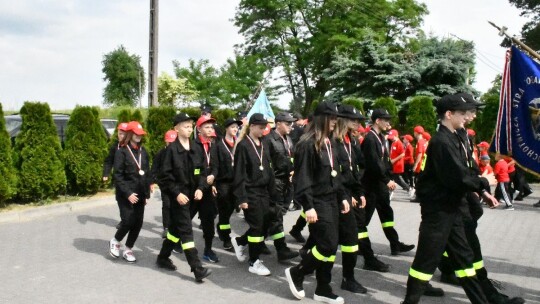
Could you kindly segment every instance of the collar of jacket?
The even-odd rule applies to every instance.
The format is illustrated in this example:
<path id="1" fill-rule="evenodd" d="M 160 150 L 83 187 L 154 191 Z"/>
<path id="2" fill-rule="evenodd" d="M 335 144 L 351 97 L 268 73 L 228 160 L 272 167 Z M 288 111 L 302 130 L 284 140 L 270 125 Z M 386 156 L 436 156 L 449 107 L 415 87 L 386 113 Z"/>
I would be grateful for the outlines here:
<path id="1" fill-rule="evenodd" d="M 278 140 L 282 137 L 287 140 L 288 140 L 287 135 L 283 136 L 280 135 L 277 130 L 274 129 L 274 131 L 273 129 L 271 133 L 270 131 L 270 134 L 274 140 Z"/>
<path id="2" fill-rule="evenodd" d="M 460 149 L 460 144 L 459 134 L 456 132 L 458 131 L 452 132 L 445 126 L 441 124 L 439 127 L 439 132 L 446 137 L 447 137 L 449 142 L 453 144 L 456 148 Z"/>
<path id="3" fill-rule="evenodd" d="M 189 151 L 184 148 L 184 147 L 180 142 L 178 138 L 173 144 L 177 147 L 175 147 L 177 151 L 177 152 L 181 153 L 185 151 Z M 193 144 L 194 146 L 194 142 L 193 140 L 189 140 L 190 149 L 191 151 Z"/>

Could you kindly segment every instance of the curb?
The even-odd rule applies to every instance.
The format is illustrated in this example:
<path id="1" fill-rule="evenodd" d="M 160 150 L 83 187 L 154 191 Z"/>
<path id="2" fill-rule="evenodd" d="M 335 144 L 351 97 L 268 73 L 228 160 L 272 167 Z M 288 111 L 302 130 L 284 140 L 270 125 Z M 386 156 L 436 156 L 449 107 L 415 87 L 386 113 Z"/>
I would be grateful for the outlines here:
<path id="1" fill-rule="evenodd" d="M 28 221 L 33 219 L 78 211 L 86 209 L 104 206 L 114 204 L 116 204 L 115 196 L 113 193 L 112 195 L 99 198 L 100 199 L 92 199 L 80 201 L 68 202 L 45 206 L 41 206 L 19 211 L 9 211 L 0 213 L 0 224 L 5 223 L 12 223 Z"/>

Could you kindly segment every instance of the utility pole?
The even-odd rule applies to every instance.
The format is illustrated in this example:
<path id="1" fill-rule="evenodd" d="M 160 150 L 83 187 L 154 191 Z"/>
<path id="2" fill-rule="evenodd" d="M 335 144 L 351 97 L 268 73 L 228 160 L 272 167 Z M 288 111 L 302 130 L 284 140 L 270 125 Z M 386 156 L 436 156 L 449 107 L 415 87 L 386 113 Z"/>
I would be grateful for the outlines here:
<path id="1" fill-rule="evenodd" d="M 159 0 L 150 0 L 150 18 L 149 41 L 149 55 L 148 78 L 148 107 L 157 106 L 159 105 L 157 96 L 158 90 L 157 82 L 158 58 L 158 32 Z"/>

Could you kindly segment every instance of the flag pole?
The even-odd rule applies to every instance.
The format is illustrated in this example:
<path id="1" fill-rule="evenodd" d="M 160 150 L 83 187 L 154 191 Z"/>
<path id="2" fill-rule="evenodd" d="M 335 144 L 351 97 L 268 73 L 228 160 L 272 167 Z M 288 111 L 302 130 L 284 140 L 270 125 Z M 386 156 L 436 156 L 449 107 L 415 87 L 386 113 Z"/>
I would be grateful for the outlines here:
<path id="1" fill-rule="evenodd" d="M 511 41 L 518 45 L 526 51 L 533 57 L 538 60 L 540 60 L 540 54 L 539 54 L 531 48 L 518 39 L 514 37 L 509 36 L 506 32 L 508 28 L 503 26 L 502 28 L 496 25 L 493 22 L 489 21 L 487 22 L 494 27 L 499 30 L 499 36 L 505 36 L 510 39 L 511 39 Z"/>

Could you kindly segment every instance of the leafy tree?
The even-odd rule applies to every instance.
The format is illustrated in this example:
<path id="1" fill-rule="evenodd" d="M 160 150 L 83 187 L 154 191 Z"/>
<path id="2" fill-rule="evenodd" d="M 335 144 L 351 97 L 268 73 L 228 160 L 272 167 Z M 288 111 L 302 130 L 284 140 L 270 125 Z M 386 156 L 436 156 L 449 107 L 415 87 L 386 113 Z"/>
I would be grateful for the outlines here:
<path id="1" fill-rule="evenodd" d="M 15 153 L 18 157 L 15 163 L 15 166 L 18 172 L 19 182 L 18 195 L 20 199 L 24 201 L 41 200 L 54 197 L 61 193 L 65 190 L 66 182 L 61 146 L 48 104 L 36 102 L 25 102 L 20 112 L 22 119 L 21 131 L 16 138 L 15 147 Z"/>
<path id="2" fill-rule="evenodd" d="M 135 109 L 132 113 L 131 111 L 130 120 L 131 121 L 136 121 L 140 123 L 144 128 L 144 120 L 142 112 L 138 109 Z"/>
<path id="3" fill-rule="evenodd" d="M 473 122 L 472 127 L 476 132 L 476 138 L 478 142 L 483 141 L 491 142 L 491 140 L 495 130 L 498 112 L 500 96 L 500 91 L 502 78 L 500 74 L 496 76 L 493 82 L 493 86 L 484 94 L 481 97 L 481 101 L 485 103 L 485 107 L 481 111 L 477 113 L 477 118 Z"/>
<path id="4" fill-rule="evenodd" d="M 164 146 L 164 135 L 167 131 L 172 129 L 173 125 L 173 119 L 176 114 L 176 109 L 170 106 L 164 106 L 161 102 L 159 107 L 152 107 L 149 109 L 148 116 L 146 123 L 147 127 L 147 143 L 145 146 L 147 150 L 150 154 L 152 159 L 155 154 Z"/>
<path id="5" fill-rule="evenodd" d="M 209 60 L 201 60 L 197 61 L 190 59 L 187 67 L 182 67 L 179 61 L 173 61 L 176 77 L 179 79 L 186 79 L 196 92 L 198 92 L 198 97 L 196 100 L 202 105 L 207 103 L 211 105 L 215 105 L 219 104 L 220 89 L 219 70 L 210 64 Z"/>
<path id="6" fill-rule="evenodd" d="M 540 0 L 509 0 L 510 3 L 516 7 L 521 10 L 521 16 L 529 17 L 532 19 L 523 25 L 521 35 L 523 38 L 523 42 L 536 51 L 540 52 Z"/>
<path id="7" fill-rule="evenodd" d="M 193 101 L 197 99 L 198 93 L 192 86 L 187 79 L 183 78 L 174 78 L 165 72 L 162 72 L 158 79 L 158 98 L 160 105 L 169 106 L 175 106 L 186 105 Z"/>
<path id="8" fill-rule="evenodd" d="M 101 184 L 102 166 L 105 157 L 108 151 L 107 146 L 107 139 L 99 118 L 99 110 L 97 107 L 83 106 L 76 106 L 71 115 L 67 125 L 65 147 L 64 151 L 66 167 L 66 174 L 68 182 L 68 191 L 73 194 L 93 194 L 97 192 Z"/>
<path id="9" fill-rule="evenodd" d="M 305 101 L 304 114 L 308 111 L 314 101 L 323 97 L 333 86 L 321 73 L 330 65 L 334 51 L 344 52 L 353 50 L 356 42 L 363 40 L 366 29 L 372 29 L 381 40 L 389 44 L 400 45 L 418 31 L 423 15 L 427 13 L 426 6 L 413 0 L 369 0 L 363 1 L 345 0 L 312 1 L 302 0 L 241 0 L 234 21 L 240 32 L 245 38 L 245 42 L 238 47 L 245 53 L 259 56 L 269 67 L 278 69 L 283 72 L 281 78 L 286 84 L 286 90 L 292 94 L 295 102 Z"/>
<path id="10" fill-rule="evenodd" d="M 118 106 L 125 105 L 136 106 L 143 93 L 145 88 L 145 81 L 144 70 L 140 62 L 141 57 L 129 53 L 122 45 L 113 51 L 104 55 L 102 63 L 103 65 L 102 72 L 105 74 L 104 79 L 107 83 L 103 93 L 104 104 Z"/>
<path id="11" fill-rule="evenodd" d="M 433 104 L 433 98 L 428 96 L 415 96 L 409 101 L 408 106 L 408 110 L 406 122 L 405 127 L 405 133 L 412 134 L 415 126 L 419 125 L 423 126 L 428 133 L 433 134 L 436 130 L 437 119 Z"/>
<path id="12" fill-rule="evenodd" d="M 2 205 L 16 193 L 16 173 L 13 164 L 11 144 L 11 140 L 9 135 L 6 129 L 6 124 L 2 105 L 0 102 L 0 159 L 2 160 L 0 163 L 0 176 L 2 177 L 0 180 L 0 205 Z"/>

